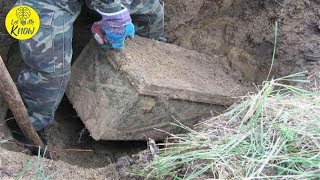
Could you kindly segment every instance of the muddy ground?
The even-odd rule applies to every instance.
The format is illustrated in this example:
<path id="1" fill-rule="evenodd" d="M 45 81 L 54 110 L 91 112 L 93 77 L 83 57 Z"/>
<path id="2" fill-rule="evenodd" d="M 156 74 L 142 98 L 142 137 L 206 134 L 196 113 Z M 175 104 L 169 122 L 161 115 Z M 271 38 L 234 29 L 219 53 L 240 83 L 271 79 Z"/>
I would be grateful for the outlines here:
<path id="1" fill-rule="evenodd" d="M 314 0 L 210 0 L 177 0 L 173 1 L 165 0 L 164 3 L 166 11 L 166 33 L 169 43 L 173 43 L 185 48 L 194 50 L 211 55 L 215 54 L 225 56 L 228 63 L 234 72 L 230 72 L 240 81 L 249 80 L 258 83 L 265 79 L 271 63 L 272 51 L 274 44 L 274 27 L 275 21 L 279 22 L 278 48 L 273 71 L 273 76 L 282 76 L 305 70 L 309 71 L 309 77 L 316 77 L 313 83 L 317 84 L 319 75 L 319 62 L 307 62 L 304 57 L 308 55 L 320 56 L 320 0 Z M 114 164 L 107 165 L 111 162 L 116 162 L 120 157 L 136 153 L 147 146 L 145 142 L 94 142 L 87 133 L 81 133 L 84 127 L 65 99 L 58 111 L 57 122 L 46 130 L 50 142 L 59 152 L 54 154 L 57 161 L 44 163 L 53 171 L 60 168 L 65 172 L 58 175 L 67 179 L 77 179 L 88 173 L 85 177 L 89 179 L 99 178 L 119 179 L 119 171 Z M 4 143 L 0 149 L 0 155 L 2 162 L 0 167 L 1 177 L 14 177 L 20 172 L 23 166 L 32 157 L 19 153 L 14 153 L 10 151 L 23 151 L 13 143 Z M 84 10 L 76 23 L 74 40 L 75 58 L 90 38 L 90 24 L 97 18 L 91 14 L 89 10 Z M 3 26 L 1 26 L 0 37 L 0 52 L 3 57 L 7 57 L 8 44 L 13 41 L 3 32 Z M 90 152 L 64 152 L 64 148 L 85 149 L 94 150 Z M 2 139 L 8 139 L 9 135 L 4 129 L 0 129 Z M 3 25 L 3 16 L 7 8 L 3 7 L 0 11 L 1 16 L 0 20 Z M 127 165 L 134 164 L 132 160 L 120 161 Z M 0 0 L 1 5 L 11 2 Z"/>

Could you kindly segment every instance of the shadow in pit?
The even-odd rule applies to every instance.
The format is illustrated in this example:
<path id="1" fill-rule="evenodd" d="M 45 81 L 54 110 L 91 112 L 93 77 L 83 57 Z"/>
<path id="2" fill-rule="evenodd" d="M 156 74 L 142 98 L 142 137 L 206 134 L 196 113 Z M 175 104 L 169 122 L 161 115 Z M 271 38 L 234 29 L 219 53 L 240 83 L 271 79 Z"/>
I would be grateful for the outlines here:
<path id="1" fill-rule="evenodd" d="M 77 114 L 70 103 L 68 99 L 64 97 L 56 113 L 55 122 L 47 128 L 45 130 L 45 135 L 47 142 L 47 147 L 52 154 L 54 160 L 60 160 L 73 165 L 86 168 L 96 168 L 103 167 L 109 164 L 117 161 L 120 157 L 129 156 L 136 154 L 145 149 L 147 149 L 147 141 L 96 141 L 92 138 L 82 122 L 77 116 Z M 26 153 L 30 155 L 30 152 L 26 149 L 12 142 L 10 133 L 4 124 L 4 117 L 0 122 L 0 127 L 1 141 L 4 139 L 9 139 L 9 142 L 0 143 L 0 146 L 10 151 Z"/>
<path id="2" fill-rule="evenodd" d="M 54 124 L 46 129 L 45 132 L 48 142 L 48 148 L 54 150 L 53 155 L 55 159 L 59 160 L 82 167 L 91 168 L 102 167 L 112 162 L 115 162 L 118 158 L 138 153 L 138 152 L 147 148 L 147 143 L 144 141 L 96 141 L 92 139 L 90 135 L 81 121 L 77 116 L 77 114 L 70 103 L 68 99 L 64 96 L 63 100 L 56 113 L 56 120 Z M 73 149 L 71 150 L 65 150 L 67 149 Z M 90 150 L 88 152 L 85 150 Z"/>

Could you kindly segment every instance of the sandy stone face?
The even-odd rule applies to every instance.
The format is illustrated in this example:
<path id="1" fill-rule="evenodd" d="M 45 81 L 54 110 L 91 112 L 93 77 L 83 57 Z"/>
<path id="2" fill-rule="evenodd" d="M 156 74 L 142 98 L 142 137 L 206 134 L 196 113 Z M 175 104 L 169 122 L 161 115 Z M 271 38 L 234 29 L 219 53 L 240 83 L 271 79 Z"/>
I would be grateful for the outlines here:
<path id="1" fill-rule="evenodd" d="M 134 41 L 127 40 L 126 48 L 122 51 L 102 51 L 93 40 L 87 46 L 73 65 L 71 78 L 67 93 L 68 97 L 82 120 L 91 133 L 92 137 L 97 140 L 101 139 L 108 140 L 144 140 L 146 136 L 158 140 L 164 139 L 167 135 L 154 129 L 158 129 L 173 133 L 178 133 L 182 130 L 171 125 L 176 119 L 186 126 L 192 126 L 202 117 L 211 116 L 211 112 L 221 112 L 225 106 L 231 105 L 234 101 L 233 97 L 244 95 L 254 89 L 235 80 L 228 72 L 228 68 L 223 65 L 222 56 L 210 56 L 176 46 L 137 36 Z"/>

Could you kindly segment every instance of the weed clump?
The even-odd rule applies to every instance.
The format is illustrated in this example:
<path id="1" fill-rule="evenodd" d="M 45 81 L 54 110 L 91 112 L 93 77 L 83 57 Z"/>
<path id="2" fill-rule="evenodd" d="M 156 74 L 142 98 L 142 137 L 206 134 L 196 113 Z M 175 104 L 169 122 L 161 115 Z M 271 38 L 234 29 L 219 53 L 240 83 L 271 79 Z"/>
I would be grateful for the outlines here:
<path id="1" fill-rule="evenodd" d="M 306 82 L 298 79 L 305 75 L 303 73 L 299 73 L 285 77 L 264 82 L 258 93 L 245 96 L 240 101 L 230 108 L 223 114 L 200 123 L 196 127 L 196 131 L 179 124 L 179 126 L 189 131 L 187 134 L 174 135 L 164 144 L 165 148 L 161 150 L 161 154 L 157 157 L 147 166 L 143 175 L 147 177 L 166 178 L 171 177 L 177 179 L 207 178 L 224 179 L 249 179 L 290 178 L 299 179 L 320 178 L 320 97 L 318 93 L 307 90 L 286 84 L 293 81 L 300 82 Z"/>

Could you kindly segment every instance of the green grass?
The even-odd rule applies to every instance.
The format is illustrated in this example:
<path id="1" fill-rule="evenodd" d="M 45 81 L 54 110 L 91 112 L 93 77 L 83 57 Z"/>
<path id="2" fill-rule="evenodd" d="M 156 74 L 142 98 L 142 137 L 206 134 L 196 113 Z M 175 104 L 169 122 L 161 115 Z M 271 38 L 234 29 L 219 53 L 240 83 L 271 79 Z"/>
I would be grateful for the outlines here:
<path id="1" fill-rule="evenodd" d="M 40 149 L 39 147 L 38 157 L 37 155 L 37 160 L 34 162 L 32 159 L 28 161 L 17 177 L 16 176 L 15 180 L 19 180 L 27 178 L 29 179 L 40 180 L 48 180 L 56 176 L 58 172 L 58 171 L 52 173 L 48 175 L 45 172 L 43 168 L 44 162 L 42 161 L 46 158 L 40 155 Z M 47 150 L 46 148 L 43 154 L 46 154 L 46 150 Z"/>
<path id="2" fill-rule="evenodd" d="M 205 177 L 224 179 L 267 179 L 290 178 L 299 179 L 320 178 L 320 97 L 318 93 L 309 91 L 298 87 L 287 85 L 291 81 L 306 82 L 300 79 L 306 75 L 303 73 L 298 73 L 286 77 L 264 82 L 259 93 L 248 95 L 242 98 L 240 102 L 230 108 L 223 114 L 203 122 L 196 127 L 197 131 L 187 128 L 180 124 L 177 125 L 184 128 L 190 133 L 172 136 L 168 143 L 163 144 L 166 148 L 162 149 L 161 154 L 145 168 L 144 177 L 163 179 L 167 178 L 178 179 L 191 179 Z"/>

